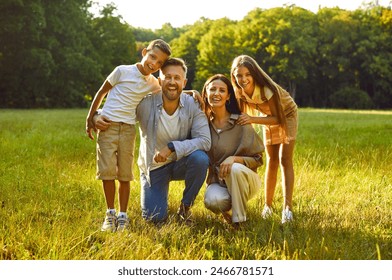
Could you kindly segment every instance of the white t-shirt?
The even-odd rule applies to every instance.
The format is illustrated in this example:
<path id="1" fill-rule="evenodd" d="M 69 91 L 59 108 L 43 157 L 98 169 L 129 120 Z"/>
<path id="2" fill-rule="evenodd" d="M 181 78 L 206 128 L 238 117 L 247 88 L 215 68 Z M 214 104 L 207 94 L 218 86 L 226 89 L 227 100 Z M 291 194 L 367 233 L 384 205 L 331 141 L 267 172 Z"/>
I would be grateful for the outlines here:
<path id="1" fill-rule="evenodd" d="M 109 92 L 102 110 L 102 115 L 108 117 L 111 121 L 118 122 L 123 122 L 129 124 L 136 124 L 136 107 L 147 94 L 160 89 L 159 81 L 152 75 L 145 76 L 140 72 L 135 64 L 133 65 L 122 65 L 115 68 L 112 73 L 108 76 L 107 80 L 113 87 Z"/>
<path id="2" fill-rule="evenodd" d="M 157 135 L 156 152 L 160 151 L 163 148 L 170 142 L 179 139 L 180 135 L 180 127 L 179 108 L 172 115 L 168 115 L 162 107 L 162 112 L 159 118 L 157 130 L 156 136 Z M 168 158 L 166 162 L 162 162 L 158 163 L 154 161 L 151 165 L 151 171 L 176 160 L 176 155 L 174 151 Z"/>

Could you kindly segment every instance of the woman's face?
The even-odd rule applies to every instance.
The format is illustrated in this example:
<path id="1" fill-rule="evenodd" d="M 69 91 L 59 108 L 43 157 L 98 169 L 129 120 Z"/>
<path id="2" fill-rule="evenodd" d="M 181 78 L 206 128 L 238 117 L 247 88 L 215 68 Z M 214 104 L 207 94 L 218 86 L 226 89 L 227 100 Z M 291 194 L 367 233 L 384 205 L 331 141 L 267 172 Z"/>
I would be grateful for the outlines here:
<path id="1" fill-rule="evenodd" d="M 250 94 L 252 94 L 255 88 L 253 76 L 251 74 L 248 68 L 244 66 L 240 66 L 233 72 L 236 81 L 239 86 L 243 89 L 245 93 Z"/>
<path id="2" fill-rule="evenodd" d="M 230 97 L 227 86 L 223 81 L 217 79 L 208 84 L 206 88 L 207 97 L 209 105 L 213 108 L 217 108 L 220 107 L 225 106 L 226 102 Z"/>

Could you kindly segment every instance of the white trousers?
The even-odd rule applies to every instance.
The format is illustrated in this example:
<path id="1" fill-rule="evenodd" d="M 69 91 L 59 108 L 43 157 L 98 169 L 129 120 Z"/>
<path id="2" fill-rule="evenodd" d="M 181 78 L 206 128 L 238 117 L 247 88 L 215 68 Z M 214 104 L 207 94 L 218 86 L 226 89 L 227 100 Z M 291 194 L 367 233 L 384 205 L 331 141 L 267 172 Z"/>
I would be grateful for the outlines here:
<path id="1" fill-rule="evenodd" d="M 234 223 L 246 221 L 246 203 L 257 194 L 261 187 L 261 180 L 257 173 L 256 173 L 244 165 L 235 162 L 232 166 L 231 173 L 224 178 L 227 186 L 227 188 L 217 183 L 209 184 L 205 193 L 204 202 L 206 208 L 217 214 L 231 210 L 232 210 L 232 222 Z"/>

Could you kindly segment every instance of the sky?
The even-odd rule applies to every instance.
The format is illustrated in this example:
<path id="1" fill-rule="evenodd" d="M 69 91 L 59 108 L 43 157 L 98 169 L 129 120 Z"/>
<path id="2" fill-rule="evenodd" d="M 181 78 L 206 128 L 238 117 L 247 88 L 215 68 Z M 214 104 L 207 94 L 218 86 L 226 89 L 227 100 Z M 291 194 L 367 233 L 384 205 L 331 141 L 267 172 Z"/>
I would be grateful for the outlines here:
<path id="1" fill-rule="evenodd" d="M 132 26 L 155 30 L 161 28 L 163 24 L 169 23 L 174 27 L 181 27 L 187 24 L 193 24 L 202 17 L 214 20 L 225 17 L 235 20 L 241 20 L 247 13 L 255 8 L 269 9 L 275 7 L 281 7 L 286 4 L 290 5 L 295 4 L 296 6 L 304 8 L 316 13 L 319 7 L 338 7 L 342 9 L 353 10 L 361 7 L 362 3 L 372 2 L 372 0 L 280 0 L 181 0 L 93 0 L 102 6 L 113 2 L 117 7 L 117 13 L 122 16 L 125 21 Z M 379 4 L 383 6 L 389 6 L 392 0 L 378 0 Z M 99 10 L 94 8 L 93 12 Z"/>

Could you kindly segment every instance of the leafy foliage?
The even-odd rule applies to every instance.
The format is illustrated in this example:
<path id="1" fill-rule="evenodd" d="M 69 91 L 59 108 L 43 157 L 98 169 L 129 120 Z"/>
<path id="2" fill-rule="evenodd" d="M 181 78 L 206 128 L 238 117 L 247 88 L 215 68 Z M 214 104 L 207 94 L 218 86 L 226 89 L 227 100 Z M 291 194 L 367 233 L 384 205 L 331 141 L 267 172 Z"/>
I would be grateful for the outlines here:
<path id="1" fill-rule="evenodd" d="M 335 92 L 329 96 L 331 107 L 336 108 L 349 109 L 347 108 L 360 109 L 370 109 L 374 106 L 371 99 L 366 92 L 359 89 L 346 87 L 339 90 Z"/>
<path id="2" fill-rule="evenodd" d="M 0 22 L 0 107 L 6 108 L 43 107 L 84 107 L 114 67 L 121 64 L 131 64 L 141 59 L 141 50 L 153 39 L 162 38 L 171 44 L 174 56 L 182 57 L 189 66 L 187 89 L 194 88 L 200 90 L 207 77 L 218 72 L 228 75 L 233 57 L 242 54 L 251 55 L 272 78 L 288 90 L 301 107 L 331 107 L 337 92 L 344 88 L 351 88 L 368 95 L 374 108 L 392 108 L 392 7 L 381 7 L 375 2 L 367 4 L 355 11 L 348 11 L 337 8 L 324 8 L 315 13 L 293 5 L 264 10 L 259 8 L 252 10 L 241 20 L 236 21 L 225 18 L 214 20 L 201 18 L 193 24 L 175 28 L 168 22 L 156 30 L 130 27 L 116 12 L 116 7 L 112 4 L 102 7 L 100 16 L 94 17 L 88 12 L 92 1 L 84 0 L 68 1 L 28 0 L 2 0 L 0 4 L 1 13 Z"/>

